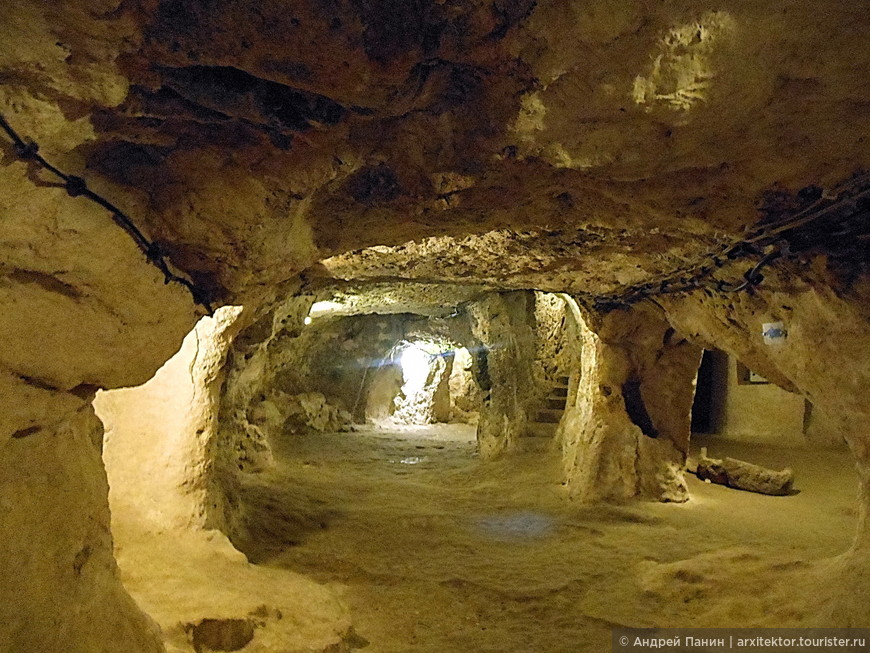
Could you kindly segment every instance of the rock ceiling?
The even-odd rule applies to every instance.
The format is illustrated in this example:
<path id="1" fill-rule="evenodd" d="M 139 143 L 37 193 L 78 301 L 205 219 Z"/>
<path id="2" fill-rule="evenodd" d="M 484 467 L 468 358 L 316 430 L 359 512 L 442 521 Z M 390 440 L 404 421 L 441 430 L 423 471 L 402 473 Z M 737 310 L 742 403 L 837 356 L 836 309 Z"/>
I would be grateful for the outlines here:
<path id="1" fill-rule="evenodd" d="M 791 1 L 773 5 L 727 0 L 709 11 L 687 2 L 380 0 L 293 2 L 88 0 L 75 4 L 16 3 L 4 21 L 0 59 L 0 108 L 11 124 L 40 142 L 44 155 L 80 174 L 134 216 L 141 228 L 158 241 L 176 267 L 223 300 L 236 300 L 307 270 L 315 277 L 484 284 L 489 286 L 605 293 L 692 265 L 760 220 L 770 195 L 796 197 L 808 186 L 825 191 L 867 168 L 870 126 L 866 13 L 860 3 Z"/>

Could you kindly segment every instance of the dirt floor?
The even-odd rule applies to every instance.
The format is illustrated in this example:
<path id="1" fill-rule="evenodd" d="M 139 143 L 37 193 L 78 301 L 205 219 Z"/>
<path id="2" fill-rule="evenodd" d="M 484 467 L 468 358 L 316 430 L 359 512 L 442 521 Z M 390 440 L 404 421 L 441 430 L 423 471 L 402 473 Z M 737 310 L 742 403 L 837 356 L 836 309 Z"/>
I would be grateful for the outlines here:
<path id="1" fill-rule="evenodd" d="M 677 626 L 824 625 L 819 588 L 833 557 L 849 548 L 855 524 L 855 473 L 848 453 L 738 444 L 709 437 L 696 438 L 695 447 L 707 445 L 712 456 L 730 455 L 777 468 L 792 466 L 799 494 L 783 497 L 760 496 L 688 479 L 693 499 L 685 504 L 634 503 L 622 506 L 585 507 L 566 500 L 555 456 L 528 454 L 490 463 L 478 460 L 470 428 L 446 427 L 286 437 L 276 452 L 279 467 L 246 483 L 243 494 L 251 537 L 235 543 L 258 567 L 287 569 L 327 585 L 339 595 L 367 653 L 438 652 L 547 653 L 609 650 L 611 626 Z"/>

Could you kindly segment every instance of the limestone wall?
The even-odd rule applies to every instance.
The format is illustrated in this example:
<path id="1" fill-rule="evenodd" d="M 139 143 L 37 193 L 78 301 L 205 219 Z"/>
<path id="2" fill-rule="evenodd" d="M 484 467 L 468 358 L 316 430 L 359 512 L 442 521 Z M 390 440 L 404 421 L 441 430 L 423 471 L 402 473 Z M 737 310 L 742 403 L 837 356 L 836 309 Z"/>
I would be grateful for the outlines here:
<path id="1" fill-rule="evenodd" d="M 134 519 L 147 529 L 202 528 L 227 529 L 230 496 L 232 492 L 232 472 L 235 468 L 234 449 L 220 445 L 218 418 L 225 372 L 226 355 L 233 338 L 243 323 L 241 307 L 224 307 L 213 317 L 203 317 L 185 339 L 180 350 L 158 370 L 154 377 L 141 386 L 100 392 L 94 400 L 94 407 L 105 428 L 103 455 L 111 488 L 110 497 L 113 512 L 123 514 L 125 519 Z"/>
<path id="2" fill-rule="evenodd" d="M 493 293 L 470 305 L 468 311 L 472 321 L 472 332 L 481 345 L 476 354 L 476 375 L 484 397 L 478 424 L 477 434 L 481 455 L 488 457 L 496 456 L 513 448 L 521 435 L 529 418 L 529 412 L 540 389 L 535 383 L 534 370 L 536 344 L 532 311 L 533 293 L 514 292 L 510 293 Z"/>
<path id="3" fill-rule="evenodd" d="M 451 374 L 448 381 L 451 404 L 451 421 L 455 421 L 473 424 L 477 422 L 482 401 L 482 395 L 480 387 L 474 377 L 474 358 L 466 346 L 455 351 Z"/>
<path id="4" fill-rule="evenodd" d="M 804 440 L 803 435 L 804 399 L 801 395 L 783 390 L 774 384 L 743 384 L 738 379 L 738 361 L 730 359 L 727 366 L 726 375 L 727 391 L 724 398 L 721 432 L 725 436 L 740 440 L 763 441 L 777 441 L 781 443 L 799 444 Z"/>
<path id="5" fill-rule="evenodd" d="M 615 310 L 602 315 L 585 310 L 580 380 L 557 433 L 564 453 L 565 477 L 572 495 L 581 501 L 620 500 L 637 497 L 669 501 L 684 501 L 689 497 L 682 474 L 689 443 L 694 382 L 701 352 L 670 328 L 659 311 L 651 306 L 639 306 L 629 310 Z"/>
<path id="6" fill-rule="evenodd" d="M 35 179 L 27 164 L 14 161 L 4 140 L 0 170 L 0 261 L 0 465 L 0 624 L 0 643 L 9 650 L 59 653 L 72 650 L 112 653 L 120 645 L 132 653 L 162 651 L 158 634 L 122 588 L 114 562 L 109 520 L 108 487 L 100 453 L 102 427 L 89 405 L 97 389 L 135 385 L 145 382 L 177 349 L 198 315 L 185 289 L 164 285 L 162 275 L 147 263 L 141 252 L 104 210 L 68 196 L 64 189 Z M 56 134 L 55 146 L 62 164 L 77 170 L 81 159 L 65 152 L 88 140 L 91 130 L 86 121 L 68 122 L 49 100 L 26 96 L 25 104 L 34 114 L 28 125 L 39 124 L 41 135 Z M 18 42 L 24 50 L 5 44 L 3 59 L 59 40 L 37 27 L 31 37 Z M 110 82 L 115 73 L 92 71 L 91 79 L 106 82 L 102 90 L 118 99 L 125 89 Z M 4 84 L 0 96 L 5 112 L 12 87 Z M 50 65 L 59 75 L 57 84 L 69 83 L 68 71 Z M 94 31 L 92 48 L 100 49 L 103 32 Z M 67 90 L 71 101 L 81 87 L 73 83 Z M 21 4 L 14 13 L 39 11 Z"/>
<path id="7" fill-rule="evenodd" d="M 11 652 L 38 651 L 57 653 L 73 650 L 100 653 L 114 653 L 119 647 L 139 653 L 159 653 L 163 648 L 156 626 L 141 613 L 121 585 L 112 549 L 107 481 L 100 454 L 103 427 L 88 404 L 51 426 L 25 437 L 5 440 L 0 450 L 3 472 L 0 484 L 0 530 L 0 649 Z"/>

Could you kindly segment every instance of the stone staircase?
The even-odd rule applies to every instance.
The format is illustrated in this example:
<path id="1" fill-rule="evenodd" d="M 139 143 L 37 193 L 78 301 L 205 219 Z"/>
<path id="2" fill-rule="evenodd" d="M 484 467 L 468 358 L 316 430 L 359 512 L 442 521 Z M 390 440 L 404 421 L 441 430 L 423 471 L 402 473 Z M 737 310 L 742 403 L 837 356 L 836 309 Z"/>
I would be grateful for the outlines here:
<path id="1" fill-rule="evenodd" d="M 518 442 L 518 448 L 522 451 L 545 451 L 551 443 L 566 407 L 569 385 L 569 377 L 561 376 L 556 379 L 556 383 L 548 395 L 540 404 L 534 414 L 534 421 L 530 421 L 526 426 L 525 432 Z"/>

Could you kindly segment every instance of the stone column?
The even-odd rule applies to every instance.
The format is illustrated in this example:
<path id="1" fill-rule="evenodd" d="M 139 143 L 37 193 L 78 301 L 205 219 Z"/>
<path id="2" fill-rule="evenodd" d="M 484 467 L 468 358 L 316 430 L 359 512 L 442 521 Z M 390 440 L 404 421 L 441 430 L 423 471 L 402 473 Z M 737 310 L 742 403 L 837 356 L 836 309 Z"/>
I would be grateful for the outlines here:
<path id="1" fill-rule="evenodd" d="M 481 456 L 487 458 L 494 457 L 513 448 L 526 426 L 528 419 L 528 399 L 534 396 L 533 364 L 535 356 L 535 344 L 530 315 L 532 294 L 523 292 L 492 293 L 469 307 L 473 336 L 481 345 L 481 350 L 476 353 L 478 382 L 484 394 L 477 431 L 478 442 Z"/>
<path id="2" fill-rule="evenodd" d="M 620 310 L 601 315 L 586 313 L 582 337 L 581 376 L 574 401 L 570 403 L 558 431 L 564 454 L 565 474 L 572 496 L 582 501 L 619 500 L 636 497 L 668 501 L 685 501 L 688 497 L 683 471 L 689 443 L 694 383 L 702 351 L 675 334 L 657 310 L 646 307 Z"/>

